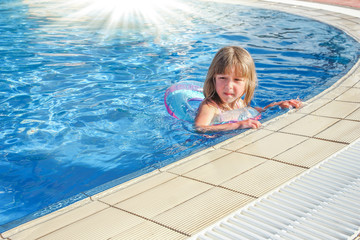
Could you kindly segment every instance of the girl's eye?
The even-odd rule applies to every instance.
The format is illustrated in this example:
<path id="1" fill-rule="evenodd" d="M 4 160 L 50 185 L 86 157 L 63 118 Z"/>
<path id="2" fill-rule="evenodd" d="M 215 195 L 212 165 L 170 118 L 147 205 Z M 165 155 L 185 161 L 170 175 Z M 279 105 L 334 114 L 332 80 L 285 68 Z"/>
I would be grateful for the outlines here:
<path id="1" fill-rule="evenodd" d="M 241 82 L 246 80 L 243 78 L 236 78 L 235 81 Z"/>

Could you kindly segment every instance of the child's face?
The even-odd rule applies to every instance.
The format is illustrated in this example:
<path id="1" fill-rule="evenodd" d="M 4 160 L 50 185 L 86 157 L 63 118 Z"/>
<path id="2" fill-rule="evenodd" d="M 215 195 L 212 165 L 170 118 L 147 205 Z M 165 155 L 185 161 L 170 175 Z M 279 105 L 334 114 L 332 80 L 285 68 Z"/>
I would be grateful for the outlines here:
<path id="1" fill-rule="evenodd" d="M 243 77 L 237 76 L 235 75 L 235 71 L 231 71 L 230 73 L 226 74 L 216 74 L 215 76 L 216 84 L 215 88 L 218 95 L 222 101 L 224 103 L 231 104 L 233 103 L 245 94 L 245 88 L 247 79 Z"/>

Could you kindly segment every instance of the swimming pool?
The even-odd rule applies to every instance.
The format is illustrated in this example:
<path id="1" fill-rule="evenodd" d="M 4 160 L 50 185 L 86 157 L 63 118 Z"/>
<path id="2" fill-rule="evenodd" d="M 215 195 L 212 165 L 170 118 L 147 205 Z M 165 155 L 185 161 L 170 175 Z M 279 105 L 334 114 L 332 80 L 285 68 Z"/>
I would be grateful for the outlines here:
<path id="1" fill-rule="evenodd" d="M 146 27 L 145 32 L 140 32 L 139 28 L 120 30 L 110 38 L 104 39 L 89 28 L 74 25 L 69 29 L 66 23 L 31 14 L 31 8 L 21 3 L 15 6 L 2 1 L 1 23 L 10 18 L 11 22 L 1 26 L 1 58 L 4 63 L 1 69 L 1 162 L 2 166 L 0 200 L 1 223 L 5 229 L 18 223 L 7 223 L 67 198 L 76 198 L 51 206 L 55 209 L 82 197 L 80 193 L 121 177 L 117 183 L 167 164 L 201 149 L 230 137 L 240 131 L 218 135 L 212 138 L 195 133 L 189 124 L 175 120 L 168 116 L 163 105 L 164 90 L 173 83 L 183 80 L 203 81 L 208 66 L 215 52 L 224 45 L 244 45 L 254 57 L 259 75 L 260 83 L 254 103 L 264 105 L 269 101 L 298 97 L 305 99 L 329 86 L 350 67 L 359 56 L 359 44 L 341 32 L 324 24 L 284 13 L 223 4 L 204 3 L 200 6 L 190 2 L 189 6 L 202 14 L 188 13 L 187 21 L 167 25 L 168 34 L 159 33 L 150 25 Z M 224 18 L 223 13 L 230 9 L 237 9 Z M 279 112 L 273 111 L 265 119 Z"/>

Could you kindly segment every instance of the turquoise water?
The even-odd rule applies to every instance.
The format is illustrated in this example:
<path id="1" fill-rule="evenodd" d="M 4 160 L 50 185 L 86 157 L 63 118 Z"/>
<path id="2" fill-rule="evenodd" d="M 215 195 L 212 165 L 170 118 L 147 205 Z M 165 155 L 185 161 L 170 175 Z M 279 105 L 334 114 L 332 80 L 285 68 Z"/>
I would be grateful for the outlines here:
<path id="1" fill-rule="evenodd" d="M 238 134 L 237 131 L 209 136 L 196 133 L 189 123 L 177 120 L 168 115 L 163 103 L 164 91 L 174 83 L 185 80 L 203 81 L 212 58 L 218 49 L 227 45 L 239 45 L 245 47 L 254 57 L 259 78 L 259 84 L 253 103 L 259 106 L 283 99 L 298 98 L 305 100 L 325 89 L 347 72 L 359 57 L 360 49 L 359 43 L 340 31 L 325 24 L 301 17 L 274 11 L 216 3 L 185 2 L 190 11 L 174 10 L 177 16 L 162 14 L 163 20 L 157 24 L 150 22 L 143 23 L 140 18 L 125 26 L 116 26 L 109 32 L 81 21 L 59 19 L 58 15 L 48 10 L 50 3 L 33 5 L 28 2 L 0 0 L 0 167 L 0 232 L 112 186 L 163 166 Z M 277 109 L 263 115 L 263 121 L 282 113 Z"/>

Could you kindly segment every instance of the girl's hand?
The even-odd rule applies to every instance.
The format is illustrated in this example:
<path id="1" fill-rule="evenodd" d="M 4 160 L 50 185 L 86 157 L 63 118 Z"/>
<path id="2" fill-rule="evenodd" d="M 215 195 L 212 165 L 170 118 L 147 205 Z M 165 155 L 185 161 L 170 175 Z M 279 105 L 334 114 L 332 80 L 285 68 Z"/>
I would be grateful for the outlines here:
<path id="1" fill-rule="evenodd" d="M 251 128 L 255 129 L 260 127 L 261 125 L 261 123 L 259 121 L 251 119 L 241 121 L 228 123 L 212 125 L 195 125 L 196 130 L 203 133 L 208 132 L 225 131 L 229 131 L 239 129 Z"/>
<path id="2" fill-rule="evenodd" d="M 249 119 L 241 121 L 234 123 L 238 125 L 237 129 L 238 128 L 241 129 L 250 128 L 255 129 L 261 127 L 261 123 L 259 121 L 252 119 Z"/>
<path id="3" fill-rule="evenodd" d="M 282 108 L 298 108 L 302 106 L 302 102 L 298 100 L 289 100 L 285 101 L 282 101 L 277 104 Z"/>
<path id="4" fill-rule="evenodd" d="M 272 103 L 267 106 L 263 108 L 263 112 L 264 111 L 268 108 L 275 106 L 278 106 L 282 108 L 298 108 L 302 106 L 303 105 L 301 101 L 300 100 L 296 100 L 292 99 L 294 100 L 289 100 L 283 101 Z"/>

